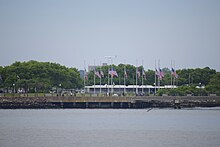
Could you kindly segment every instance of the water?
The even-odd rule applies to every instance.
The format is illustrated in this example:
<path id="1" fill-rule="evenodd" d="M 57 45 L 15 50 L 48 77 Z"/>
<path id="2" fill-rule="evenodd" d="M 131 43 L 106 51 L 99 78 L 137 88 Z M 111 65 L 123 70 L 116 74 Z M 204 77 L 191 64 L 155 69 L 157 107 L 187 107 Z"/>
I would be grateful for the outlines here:
<path id="1" fill-rule="evenodd" d="M 206 109 L 197 108 L 195 109 L 183 109 L 179 110 L 169 109 L 154 109 L 148 112 L 145 110 L 134 110 L 130 109 L 126 110 L 100 109 L 63 109 L 58 110 L 52 109 L 26 110 L 22 109 L 18 110 L 0 110 L 0 146 L 7 147 L 15 146 L 18 147 L 25 147 L 34 146 L 32 147 L 45 146 L 53 147 L 56 146 L 92 146 L 96 147 L 111 146 L 129 147 L 138 146 L 154 146 L 165 147 L 175 146 L 212 147 L 220 147 L 220 108 L 204 108 Z"/>

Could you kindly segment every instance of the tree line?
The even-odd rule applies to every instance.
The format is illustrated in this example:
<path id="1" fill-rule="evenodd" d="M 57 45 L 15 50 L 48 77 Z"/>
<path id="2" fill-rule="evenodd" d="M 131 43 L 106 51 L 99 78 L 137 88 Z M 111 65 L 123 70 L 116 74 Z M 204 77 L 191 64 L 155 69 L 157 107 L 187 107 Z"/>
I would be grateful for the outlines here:
<path id="1" fill-rule="evenodd" d="M 79 71 L 75 68 L 68 68 L 57 63 L 43 62 L 33 61 L 30 61 L 26 62 L 16 62 L 8 66 L 2 67 L 0 65 L 0 87 L 6 89 L 6 90 L 15 88 L 16 90 L 21 89 L 25 89 L 23 90 L 33 92 L 37 91 L 40 92 L 44 92 L 52 89 L 53 88 L 65 88 L 67 89 L 80 88 L 84 85 L 82 85 L 82 80 L 80 77 Z"/>
<path id="2" fill-rule="evenodd" d="M 137 80 L 138 85 L 142 85 L 142 72 L 143 70 L 145 76 L 143 80 L 144 85 L 154 85 L 155 81 L 155 70 L 147 69 L 149 70 L 145 70 L 144 71 L 143 66 L 135 67 L 136 66 L 131 65 L 119 64 L 118 66 L 114 65 L 110 66 L 97 67 L 95 71 L 103 71 L 104 75 L 104 77 L 102 77 L 102 84 L 107 84 L 108 82 L 108 70 L 112 70 L 110 69 L 112 68 L 117 71 L 118 77 L 114 77 L 113 81 L 114 81 L 115 84 L 119 84 L 123 85 L 124 81 L 124 73 L 127 72 L 126 85 L 131 85 L 136 82 L 136 68 L 140 73 L 140 78 L 139 76 Z M 209 84 L 210 79 L 217 73 L 216 70 L 205 67 L 206 68 L 187 69 L 177 70 L 176 73 L 178 74 L 178 78 L 175 78 L 175 85 L 179 86 L 184 85 L 199 85 L 200 83 L 205 86 Z M 171 85 L 171 69 L 166 68 L 162 68 L 162 72 L 163 71 L 165 76 L 160 80 L 160 85 Z M 91 71 L 87 73 L 88 77 L 88 79 L 86 82 L 87 85 L 93 85 L 94 83 L 94 73 L 95 72 Z M 100 84 L 99 78 L 96 75 L 96 84 Z"/>
<path id="3" fill-rule="evenodd" d="M 220 73 L 213 69 L 208 68 L 210 67 L 204 67 L 206 68 L 186 69 L 180 69 L 175 71 L 178 76 L 177 78 L 173 77 L 172 84 L 176 85 L 179 87 L 175 90 L 171 89 L 173 90 L 166 89 L 158 91 L 158 94 L 161 95 L 164 93 L 166 93 L 170 95 L 173 95 L 173 93 L 177 93 L 179 95 L 190 94 L 192 93 L 196 95 L 199 95 L 199 93 L 203 93 L 203 95 L 207 95 L 210 93 L 215 93 L 219 95 L 220 95 Z M 142 79 L 144 85 L 154 85 L 155 83 L 155 70 L 147 69 L 149 70 L 144 70 L 143 66 L 136 67 L 132 65 L 126 64 L 119 64 L 118 66 L 114 65 L 110 66 L 97 67 L 95 71 L 101 71 L 104 73 L 104 77 L 101 77 L 101 84 L 108 84 L 108 70 L 111 70 L 112 68 L 117 72 L 118 76 L 114 76 L 113 80 L 113 84 L 118 85 L 124 85 L 124 81 L 125 73 L 126 71 L 126 76 L 125 81 L 126 85 L 131 85 L 136 84 L 136 76 L 137 70 L 140 74 L 137 79 L 137 83 L 138 85 L 142 85 Z M 171 79 L 172 73 L 171 69 L 167 68 L 161 68 L 162 72 L 164 73 L 164 77 L 160 79 L 160 86 L 167 85 L 171 85 Z M 91 72 L 88 72 L 86 76 L 87 76 L 85 84 L 88 85 L 94 85 L 94 71 L 89 71 Z M 96 76 L 95 77 L 95 84 L 98 85 L 100 84 L 100 78 Z M 143 76 L 144 74 L 143 79 L 142 78 L 142 74 Z M 201 87 L 205 87 L 205 89 L 203 88 Z M 197 88 L 200 87 L 200 89 Z M 185 87 L 187 88 L 182 88 Z"/>
<path id="4" fill-rule="evenodd" d="M 57 63 L 44 62 L 32 61 L 26 62 L 16 62 L 8 66 L 4 67 L 0 66 L 0 88 L 6 90 L 15 88 L 16 89 L 21 88 L 25 90 L 25 91 L 29 90 L 31 92 L 38 91 L 48 91 L 54 88 L 77 89 L 83 88 L 83 79 L 85 78 L 80 78 L 80 72 L 75 68 L 69 68 L 61 65 Z M 179 88 L 170 90 L 166 89 L 158 91 L 158 94 L 167 93 L 172 95 L 174 93 L 179 93 L 180 96 L 183 93 L 198 93 L 198 89 L 199 88 L 195 89 L 196 86 L 205 87 L 202 91 L 206 94 L 211 93 L 215 93 L 220 95 L 220 73 L 215 70 L 208 67 L 203 68 L 189 69 L 182 69 L 176 70 L 178 77 L 173 80 L 174 84 Z M 143 66 L 136 67 L 132 65 L 126 64 L 117 65 L 97 67 L 95 71 L 101 71 L 105 74 L 101 79 L 101 85 L 108 84 L 108 71 L 113 68 L 117 73 L 118 77 L 113 77 L 113 83 L 116 85 L 120 84 L 120 86 L 124 84 L 125 71 L 127 76 L 126 75 L 125 81 L 126 85 L 131 85 L 136 84 L 136 71 L 139 71 L 140 77 L 138 75 L 137 84 L 142 86 L 142 76 L 144 73 L 143 84 L 146 85 L 154 85 L 155 81 L 155 70 L 147 69 L 149 70 L 144 70 Z M 165 75 L 160 81 L 160 86 L 167 85 L 171 85 L 171 69 L 167 68 L 162 69 Z M 86 73 L 86 77 L 85 85 L 94 85 L 94 70 Z M 100 84 L 100 78 L 95 75 L 95 84 L 98 85 Z M 200 88 L 200 94 L 203 89 Z"/>

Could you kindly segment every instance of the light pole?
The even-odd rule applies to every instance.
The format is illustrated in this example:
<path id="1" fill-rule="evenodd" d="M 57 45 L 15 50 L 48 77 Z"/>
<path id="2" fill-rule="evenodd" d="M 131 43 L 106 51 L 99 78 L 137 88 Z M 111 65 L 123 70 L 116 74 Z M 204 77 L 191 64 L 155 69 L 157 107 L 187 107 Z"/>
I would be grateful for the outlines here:
<path id="1" fill-rule="evenodd" d="M 13 96 L 15 96 L 15 83 L 13 83 Z"/>
<path id="2" fill-rule="evenodd" d="M 154 83 L 154 97 L 156 94 L 156 83 Z"/>
<path id="3" fill-rule="evenodd" d="M 199 84 L 200 94 L 200 96 L 202 96 L 201 87 L 201 81 Z"/>
<path id="4" fill-rule="evenodd" d="M 115 58 L 117 58 L 117 56 L 106 56 L 104 57 L 108 60 L 108 64 L 110 61 L 110 66 L 112 71 L 112 61 L 113 63 L 112 59 Z M 110 70 L 108 65 L 108 67 L 108 96 L 109 94 L 109 72 Z M 111 87 L 112 85 L 112 78 L 113 78 L 111 74 Z M 113 92 L 113 86 L 112 88 L 112 94 Z"/>
<path id="5" fill-rule="evenodd" d="M 62 84 L 60 83 L 59 85 L 60 89 L 59 87 L 60 91 L 60 96 L 63 96 L 61 95 L 62 93 L 62 89 L 61 88 Z"/>

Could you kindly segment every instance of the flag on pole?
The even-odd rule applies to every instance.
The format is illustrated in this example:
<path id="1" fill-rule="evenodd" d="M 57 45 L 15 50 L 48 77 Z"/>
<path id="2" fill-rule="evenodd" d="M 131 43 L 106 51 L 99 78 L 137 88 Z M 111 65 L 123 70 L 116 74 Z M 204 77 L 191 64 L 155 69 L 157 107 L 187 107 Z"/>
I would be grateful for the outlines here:
<path id="1" fill-rule="evenodd" d="M 137 69 L 136 73 L 138 77 L 139 79 L 140 77 L 140 73 L 138 69 Z"/>
<path id="2" fill-rule="evenodd" d="M 124 74 L 125 78 L 129 78 L 128 77 L 126 70 L 124 70 Z"/>
<path id="3" fill-rule="evenodd" d="M 86 68 L 84 71 L 84 76 L 85 80 L 88 80 L 88 75 L 86 71 Z"/>
<path id="4" fill-rule="evenodd" d="M 142 74 L 145 80 L 146 80 L 146 75 L 144 70 L 142 70 Z"/>
<path id="5" fill-rule="evenodd" d="M 115 69 L 114 71 L 113 67 L 109 72 L 110 75 L 114 77 L 114 76 L 118 77 L 118 75 L 116 71 Z"/>
<path id="6" fill-rule="evenodd" d="M 176 78 L 178 78 L 178 74 L 177 74 L 175 69 L 173 68 L 172 67 L 171 74 Z"/>
<path id="7" fill-rule="evenodd" d="M 159 78 L 162 79 L 165 75 L 163 71 L 159 68 Z"/>
<path id="8" fill-rule="evenodd" d="M 160 75 L 157 69 L 155 67 L 155 75 L 158 76 Z"/>
<path id="9" fill-rule="evenodd" d="M 103 71 L 100 71 L 101 78 L 102 77 L 104 77 L 104 75 Z"/>
<path id="10" fill-rule="evenodd" d="M 95 71 L 95 75 L 100 78 L 101 78 L 101 76 L 99 72 L 100 71 Z"/>

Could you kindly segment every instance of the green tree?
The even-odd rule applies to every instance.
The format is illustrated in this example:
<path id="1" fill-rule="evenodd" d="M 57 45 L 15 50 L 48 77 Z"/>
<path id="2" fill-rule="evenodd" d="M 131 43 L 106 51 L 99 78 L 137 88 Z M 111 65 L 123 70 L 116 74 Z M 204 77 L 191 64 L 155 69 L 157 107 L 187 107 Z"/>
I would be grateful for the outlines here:
<path id="1" fill-rule="evenodd" d="M 4 87 L 7 88 L 11 88 L 13 84 L 15 82 L 17 89 L 19 85 L 19 88 L 30 89 L 32 90 L 37 89 L 42 91 L 51 89 L 52 87 L 57 86 L 62 83 L 62 88 L 81 88 L 82 86 L 82 80 L 78 71 L 76 68 L 68 68 L 59 64 L 55 63 L 45 62 L 29 61 L 27 62 L 16 62 L 9 66 L 4 67 L 0 69 L 1 74 L 3 78 Z"/>
<path id="2" fill-rule="evenodd" d="M 217 72 L 210 80 L 207 86 L 206 87 L 207 91 L 210 93 L 217 93 L 215 94 L 220 95 L 220 72 Z"/>

